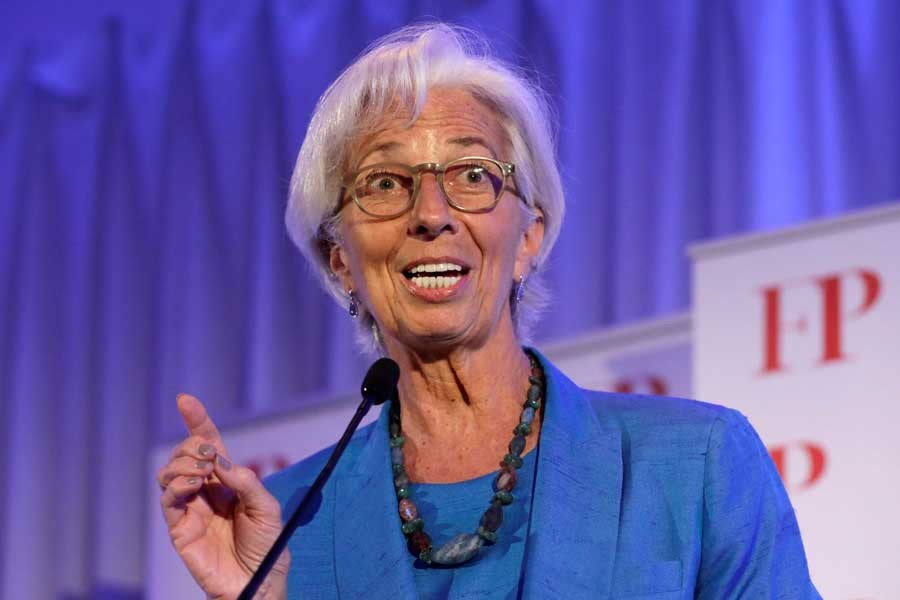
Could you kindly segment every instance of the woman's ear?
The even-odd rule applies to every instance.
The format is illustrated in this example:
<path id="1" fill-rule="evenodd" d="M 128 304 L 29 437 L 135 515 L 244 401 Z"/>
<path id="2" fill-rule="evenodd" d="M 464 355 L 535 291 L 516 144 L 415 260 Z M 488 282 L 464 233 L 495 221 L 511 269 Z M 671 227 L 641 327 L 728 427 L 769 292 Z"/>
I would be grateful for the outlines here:
<path id="1" fill-rule="evenodd" d="M 523 232 L 516 258 L 515 277 L 523 276 L 527 277 L 531 272 L 542 245 L 544 234 L 544 217 L 543 212 L 539 207 L 535 207 L 534 211 L 534 215 Z"/>
<path id="2" fill-rule="evenodd" d="M 342 247 L 336 243 L 332 243 L 329 252 L 329 267 L 334 275 L 340 282 L 343 289 L 348 291 L 353 289 L 352 277 L 349 264 L 348 256 Z"/>

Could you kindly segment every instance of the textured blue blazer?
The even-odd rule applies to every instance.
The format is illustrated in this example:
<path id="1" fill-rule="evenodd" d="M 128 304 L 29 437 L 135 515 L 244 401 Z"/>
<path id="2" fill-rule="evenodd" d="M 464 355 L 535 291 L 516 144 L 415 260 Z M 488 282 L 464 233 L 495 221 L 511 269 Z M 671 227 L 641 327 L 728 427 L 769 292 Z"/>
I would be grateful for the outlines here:
<path id="1" fill-rule="evenodd" d="M 821 598 L 811 582 L 794 512 L 768 453 L 748 421 L 736 411 L 691 400 L 603 393 L 580 389 L 537 352 L 544 367 L 548 388 L 537 459 L 535 488 L 520 589 L 520 597 L 545 599 L 608 598 L 685 599 L 766 598 L 802 599 Z M 358 431 L 323 491 L 320 501 L 290 541 L 289 598 L 416 598 L 412 559 L 402 534 L 392 480 L 385 409 L 377 422 Z M 330 455 L 329 448 L 266 479 L 266 485 L 282 504 L 287 518 Z"/>

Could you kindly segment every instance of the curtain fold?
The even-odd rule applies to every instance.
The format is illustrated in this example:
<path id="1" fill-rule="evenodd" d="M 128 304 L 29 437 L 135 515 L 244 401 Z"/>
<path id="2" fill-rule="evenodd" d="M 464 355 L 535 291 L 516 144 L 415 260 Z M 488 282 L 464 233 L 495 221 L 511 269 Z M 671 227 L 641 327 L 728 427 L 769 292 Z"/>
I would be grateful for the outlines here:
<path id="1" fill-rule="evenodd" d="M 354 349 L 351 322 L 323 293 L 284 231 L 282 221 L 291 169 L 317 98 L 349 62 L 377 37 L 415 19 L 440 18 L 481 30 L 505 57 L 542 80 L 560 116 L 559 148 L 569 213 L 547 277 L 557 298 L 538 331 L 542 340 L 688 308 L 690 287 L 685 246 L 698 240 L 782 226 L 896 199 L 900 194 L 900 9 L 894 2 L 759 2 L 755 3 L 495 1 L 457 3 L 357 0 L 310 2 L 248 0 L 229 4 L 201 0 L 167 3 L 154 27 L 136 27 L 127 9 L 51 49 L 36 45 L 0 54 L 0 390 L 3 443 L 0 474 L 7 488 L 0 498 L 0 598 L 139 598 L 142 581 L 143 510 L 155 486 L 145 471 L 146 452 L 153 441 L 181 436 L 174 396 L 181 390 L 194 392 L 224 422 L 302 405 L 306 399 L 356 388 L 365 365 Z M 83 1 L 60 7 L 56 19 L 85 8 Z"/>

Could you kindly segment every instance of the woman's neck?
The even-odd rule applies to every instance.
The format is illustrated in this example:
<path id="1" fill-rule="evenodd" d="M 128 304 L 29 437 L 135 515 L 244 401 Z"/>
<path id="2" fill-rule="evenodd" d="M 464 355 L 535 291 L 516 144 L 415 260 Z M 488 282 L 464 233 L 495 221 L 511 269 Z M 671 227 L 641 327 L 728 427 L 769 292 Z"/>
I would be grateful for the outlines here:
<path id="1" fill-rule="evenodd" d="M 449 482 L 464 480 L 496 470 L 521 414 L 529 382 L 530 364 L 527 356 L 519 345 L 510 324 L 508 331 L 495 332 L 486 343 L 476 348 L 457 347 L 444 354 L 423 353 L 407 348 L 390 354 L 400 365 L 402 374 L 399 385 L 402 429 L 405 438 L 404 455 L 407 472 L 414 481 Z M 533 448 L 538 438 L 540 423 L 536 417 L 534 431 L 528 438 L 526 452 Z"/>

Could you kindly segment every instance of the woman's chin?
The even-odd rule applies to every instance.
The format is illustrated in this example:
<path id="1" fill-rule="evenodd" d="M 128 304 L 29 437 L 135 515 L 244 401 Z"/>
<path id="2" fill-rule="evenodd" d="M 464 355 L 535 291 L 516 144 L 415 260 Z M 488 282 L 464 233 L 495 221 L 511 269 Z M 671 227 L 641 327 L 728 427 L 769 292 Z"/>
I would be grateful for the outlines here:
<path id="1" fill-rule="evenodd" d="M 432 319 L 426 324 L 407 323 L 395 338 L 401 346 L 414 351 L 427 354 L 468 346 L 476 342 L 478 338 L 485 336 L 477 334 L 479 328 L 472 326 L 475 324 L 462 324 L 458 320 L 446 322 L 436 319 Z"/>

